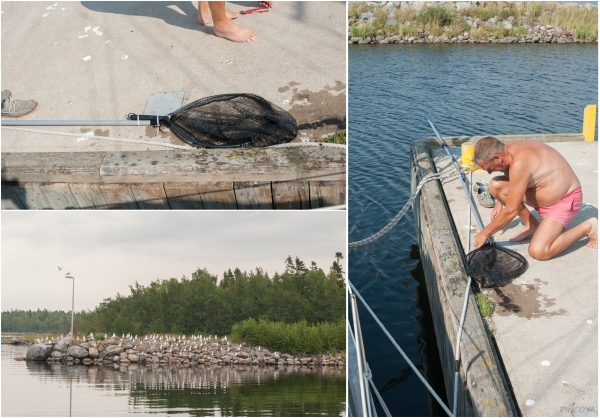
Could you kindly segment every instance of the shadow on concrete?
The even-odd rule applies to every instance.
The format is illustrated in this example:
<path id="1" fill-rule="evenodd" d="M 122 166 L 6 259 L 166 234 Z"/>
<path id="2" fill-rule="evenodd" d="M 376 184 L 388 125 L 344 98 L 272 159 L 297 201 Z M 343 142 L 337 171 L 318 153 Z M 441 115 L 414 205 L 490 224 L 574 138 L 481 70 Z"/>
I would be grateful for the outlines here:
<path id="1" fill-rule="evenodd" d="M 213 30 L 212 26 L 200 25 L 197 20 L 198 9 L 194 6 L 195 2 L 161 1 L 142 2 L 134 1 L 85 1 L 80 4 L 92 11 L 103 13 L 109 13 L 136 16 L 151 17 L 161 19 L 167 24 L 187 29 L 199 31 L 210 34 L 212 34 Z M 301 22 L 307 20 L 306 5 L 304 2 L 295 2 L 293 19 Z M 258 6 L 258 2 L 229 2 L 244 7 L 253 8 Z"/>

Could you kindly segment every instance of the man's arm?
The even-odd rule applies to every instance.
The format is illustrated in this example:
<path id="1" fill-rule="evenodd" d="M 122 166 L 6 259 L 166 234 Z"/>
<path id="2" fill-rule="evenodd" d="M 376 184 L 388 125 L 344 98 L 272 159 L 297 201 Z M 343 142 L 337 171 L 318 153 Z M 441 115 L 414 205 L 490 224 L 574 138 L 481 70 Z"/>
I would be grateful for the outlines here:
<path id="1" fill-rule="evenodd" d="M 506 205 L 500 210 L 495 218 L 481 231 L 475 237 L 477 247 L 483 246 L 489 237 L 505 227 L 517 216 L 521 207 L 528 185 L 530 174 L 527 164 L 519 160 L 512 163 L 510 168 L 509 187 Z"/>

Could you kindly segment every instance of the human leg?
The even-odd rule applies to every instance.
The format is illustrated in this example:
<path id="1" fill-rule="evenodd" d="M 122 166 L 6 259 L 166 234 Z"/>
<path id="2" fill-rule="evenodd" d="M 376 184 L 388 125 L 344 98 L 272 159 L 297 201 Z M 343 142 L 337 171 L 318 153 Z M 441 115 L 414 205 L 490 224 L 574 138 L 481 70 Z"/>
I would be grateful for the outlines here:
<path id="1" fill-rule="evenodd" d="M 547 260 L 562 252 L 573 243 L 582 237 L 587 236 L 590 240 L 587 246 L 594 248 L 598 248 L 598 222 L 597 218 L 591 218 L 566 231 L 564 226 L 561 223 L 550 218 L 544 218 L 533 236 L 529 246 L 529 254 L 534 258 L 540 260 Z"/>
<path id="2" fill-rule="evenodd" d="M 205 25 L 211 23 L 213 20 L 211 11 L 209 5 L 209 1 L 198 1 L 198 23 Z M 239 17 L 239 13 L 235 12 L 225 11 L 226 17 L 229 19 L 234 19 Z M 224 9 L 224 3 L 223 6 Z"/>
<path id="3" fill-rule="evenodd" d="M 210 1 L 212 2 L 208 2 L 214 24 L 214 31 L 215 35 L 236 42 L 248 42 L 253 40 L 257 36 L 256 32 L 242 27 L 236 24 L 229 19 L 226 14 L 224 2 Z"/>
<path id="4" fill-rule="evenodd" d="M 509 238 L 509 241 L 514 242 L 522 241 L 528 237 L 533 236 L 540 223 L 527 208 L 522 202 L 517 213 L 519 217 L 524 223 L 523 229 L 516 235 Z M 492 179 L 489 184 L 490 191 L 495 198 L 505 206 L 508 194 L 509 182 L 507 176 L 497 176 Z M 524 199 L 527 203 L 527 198 L 525 195 Z"/>

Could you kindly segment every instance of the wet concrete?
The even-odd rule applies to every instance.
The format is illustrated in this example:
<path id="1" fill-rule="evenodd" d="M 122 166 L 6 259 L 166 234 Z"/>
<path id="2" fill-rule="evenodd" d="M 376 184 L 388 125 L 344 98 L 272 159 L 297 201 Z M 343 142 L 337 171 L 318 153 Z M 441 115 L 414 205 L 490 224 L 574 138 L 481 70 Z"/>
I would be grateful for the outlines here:
<path id="1" fill-rule="evenodd" d="M 493 299 L 497 305 L 496 311 L 487 322 L 495 331 L 495 340 L 519 407 L 523 416 L 572 416 L 583 411 L 598 411 L 598 250 L 587 247 L 588 238 L 581 238 L 562 253 L 548 261 L 537 261 L 528 254 L 528 240 L 515 244 L 508 243 L 508 239 L 520 231 L 524 223 L 518 218 L 495 235 L 496 242 L 514 250 L 525 257 L 529 264 L 528 270 L 509 285 L 499 289 L 483 289 L 483 293 Z M 547 144 L 558 150 L 569 162 L 581 182 L 584 205 L 569 227 L 576 225 L 591 217 L 598 217 L 598 142 L 553 142 Z M 444 181 L 443 187 L 459 238 L 467 253 L 466 236 L 471 237 L 470 250 L 476 249 L 473 238 L 478 231 L 475 220 L 471 221 L 472 229 L 468 235 L 468 202 L 457 177 Z M 437 149 L 434 154 L 438 171 L 448 168 L 449 159 Z M 473 174 L 473 181 L 488 182 L 492 176 L 481 170 Z M 484 225 L 489 224 L 491 210 L 477 205 Z M 461 148 L 452 148 L 458 156 Z M 536 210 L 533 215 L 540 217 Z"/>
<path id="2" fill-rule="evenodd" d="M 185 91 L 182 106 L 198 99 L 225 93 L 252 93 L 263 97 L 296 117 L 301 130 L 297 140 L 314 139 L 345 129 L 346 77 L 346 2 L 279 2 L 267 13 L 242 15 L 235 22 L 259 33 L 254 42 L 239 44 L 214 36 L 212 25 L 204 26 L 197 22 L 197 2 L 1 2 L 2 64 L 2 89 L 10 89 L 15 99 L 34 99 L 39 102 L 37 110 L 24 119 L 67 119 L 120 120 L 130 113 L 143 113 L 150 94 Z M 2 129 L 3 152 L 41 152 L 147 150 L 165 149 L 159 146 L 109 142 L 98 139 L 59 136 Z M 154 127 L 101 127 L 99 135 L 182 144 L 180 140 L 170 133 L 157 132 Z M 97 127 L 55 127 L 43 129 L 83 134 L 98 131 Z M 256 6 L 256 2 L 227 2 L 228 10 L 237 11 Z"/>

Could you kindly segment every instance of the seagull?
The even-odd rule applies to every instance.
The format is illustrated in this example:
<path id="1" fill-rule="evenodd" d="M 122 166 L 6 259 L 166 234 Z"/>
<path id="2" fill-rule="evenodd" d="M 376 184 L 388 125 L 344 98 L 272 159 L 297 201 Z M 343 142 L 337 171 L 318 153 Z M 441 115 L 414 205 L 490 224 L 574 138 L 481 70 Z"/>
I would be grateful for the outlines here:
<path id="1" fill-rule="evenodd" d="M 67 272 L 65 276 L 72 274 L 70 273 L 72 272 Z"/>
<path id="2" fill-rule="evenodd" d="M 62 271 L 63 267 L 56 266 L 58 267 L 58 271 Z"/>

